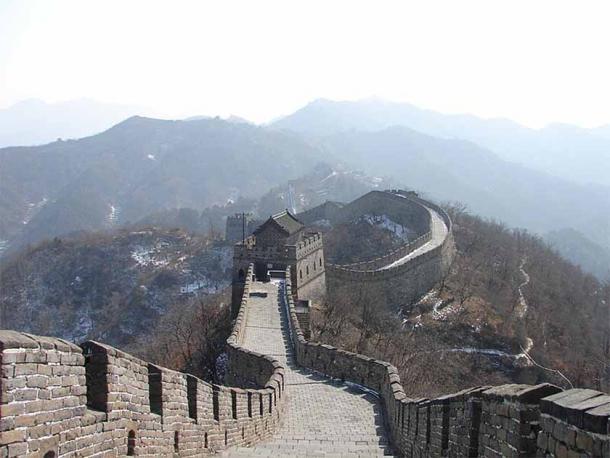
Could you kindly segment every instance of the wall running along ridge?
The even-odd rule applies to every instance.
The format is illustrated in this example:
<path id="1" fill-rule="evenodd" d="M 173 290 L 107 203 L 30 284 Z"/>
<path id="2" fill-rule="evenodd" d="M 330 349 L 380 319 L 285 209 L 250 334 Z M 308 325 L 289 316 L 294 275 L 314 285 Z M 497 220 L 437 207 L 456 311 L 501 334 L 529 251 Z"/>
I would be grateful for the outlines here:
<path id="1" fill-rule="evenodd" d="M 327 264 L 326 269 L 326 279 L 332 300 L 336 300 L 347 291 L 359 289 L 367 300 L 395 307 L 409 305 L 426 293 L 447 273 L 455 255 L 455 247 L 452 231 L 452 223 L 448 214 L 438 205 L 419 198 L 413 194 L 401 191 L 390 192 L 373 191 L 339 210 L 338 221 L 348 221 L 355 216 L 368 212 L 378 212 L 381 207 L 385 213 L 389 212 L 411 220 L 415 225 L 418 237 L 384 256 L 363 262 L 343 265 Z M 432 240 L 431 225 L 430 210 L 437 212 L 447 229 L 446 236 L 432 248 L 398 265 L 384 269 L 380 269 L 399 260 Z"/>
<path id="2" fill-rule="evenodd" d="M 307 340 L 299 323 L 290 284 L 290 273 L 286 272 L 285 297 L 288 311 L 291 337 L 295 350 L 296 361 L 299 365 L 337 379 L 350 382 L 377 393 L 383 405 L 385 421 L 396 454 L 407 457 L 569 457 L 610 457 L 610 396 L 594 390 L 574 389 L 563 391 L 552 384 L 529 385 L 513 384 L 490 387 L 477 387 L 433 399 L 411 399 L 406 396 L 396 368 L 389 363 Z"/>
<path id="3" fill-rule="evenodd" d="M 277 359 L 241 348 L 245 331 L 253 269 L 250 264 L 245 275 L 241 303 L 232 333 L 227 342 L 229 361 L 227 380 L 236 387 L 209 384 L 190 375 L 153 365 L 104 344 L 88 341 L 79 346 L 58 339 L 0 330 L 0 457 L 41 457 L 189 456 L 207 454 L 234 446 L 246 446 L 269 437 L 282 419 L 288 397 L 284 395 L 284 369 Z M 298 319 L 292 289 L 291 272 L 287 269 L 284 290 L 289 330 L 297 364 L 330 377 L 346 381 L 375 392 L 383 404 L 385 424 L 396 453 L 406 457 L 610 457 L 610 396 L 594 390 L 574 389 L 564 391 L 550 384 L 530 385 L 511 384 L 493 387 L 477 387 L 433 399 L 411 399 L 406 396 L 396 368 L 389 363 L 306 340 Z"/>
<path id="4" fill-rule="evenodd" d="M 244 332 L 252 271 L 250 267 L 240 310 L 227 345 L 230 362 L 228 380 L 241 388 L 210 384 L 195 377 L 151 364 L 104 344 L 90 341 L 78 346 L 60 339 L 41 337 L 13 331 L 0 331 L 0 360 L 1 366 L 0 393 L 0 457 L 47 457 L 122 456 L 134 454 L 140 456 L 188 456 L 205 454 L 238 445 L 245 446 L 270 436 L 277 426 L 284 404 L 284 367 L 272 357 L 259 354 L 240 347 Z"/>

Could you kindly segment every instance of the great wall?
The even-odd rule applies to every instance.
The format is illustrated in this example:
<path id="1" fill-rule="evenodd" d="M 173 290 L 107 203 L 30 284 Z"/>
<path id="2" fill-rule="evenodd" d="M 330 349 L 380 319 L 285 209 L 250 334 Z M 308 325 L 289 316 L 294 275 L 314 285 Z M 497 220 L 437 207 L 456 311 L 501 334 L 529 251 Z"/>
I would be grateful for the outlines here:
<path id="1" fill-rule="evenodd" d="M 410 304 L 427 292 L 447 272 L 455 254 L 455 249 L 450 218 L 446 212 L 436 204 L 419 198 L 415 193 L 396 190 L 383 192 L 377 191 L 370 192 L 353 202 L 332 212 L 331 221 L 334 224 L 352 219 L 358 215 L 376 213 L 383 209 L 383 214 L 391 217 L 395 222 L 413 227 L 416 237 L 393 251 L 377 258 L 359 263 L 344 265 L 327 264 L 326 269 L 326 278 L 330 299 L 358 288 L 365 291 L 365 300 L 374 300 L 388 305 L 393 308 Z"/>
<path id="2" fill-rule="evenodd" d="M 0 457 L 26 456 L 31 457 L 197 456 L 218 453 L 229 456 L 374 456 L 391 454 L 408 457 L 610 457 L 610 395 L 587 389 L 563 390 L 550 384 L 477 387 L 433 399 L 408 399 L 396 369 L 389 363 L 307 340 L 308 330 L 298 308 L 303 297 L 317 292 L 306 284 L 321 284 L 321 241 L 306 235 L 300 257 L 279 256 L 295 262 L 282 269 L 273 264 L 264 274 L 254 261 L 245 265 L 245 251 L 235 247 L 241 263 L 236 266 L 234 300 L 238 295 L 233 331 L 227 342 L 228 366 L 225 386 L 208 383 L 190 375 L 153 365 L 109 346 L 91 340 L 78 345 L 62 340 L 12 331 L 0 331 Z M 396 206 L 405 201 L 404 212 L 421 214 L 426 221 L 412 245 L 361 265 L 325 266 L 329 289 L 340 275 L 401 287 L 414 297 L 433 284 L 454 255 L 450 219 L 440 208 L 413 195 L 392 192 L 367 198 L 372 202 L 385 198 Z M 336 207 L 326 206 L 304 217 L 316 218 L 328 210 L 341 216 Z M 312 265 L 310 280 L 295 272 Z M 446 228 L 438 227 L 438 216 Z"/>

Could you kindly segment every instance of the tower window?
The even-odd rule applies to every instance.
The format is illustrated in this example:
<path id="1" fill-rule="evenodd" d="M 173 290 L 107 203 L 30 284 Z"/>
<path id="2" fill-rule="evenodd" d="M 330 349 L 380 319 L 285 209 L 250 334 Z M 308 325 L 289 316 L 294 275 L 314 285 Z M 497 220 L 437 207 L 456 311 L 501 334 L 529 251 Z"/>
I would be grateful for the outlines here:
<path id="1" fill-rule="evenodd" d="M 130 456 L 135 456 L 136 438 L 136 434 L 134 430 L 130 430 L 128 434 L 127 447 L 127 455 Z"/>

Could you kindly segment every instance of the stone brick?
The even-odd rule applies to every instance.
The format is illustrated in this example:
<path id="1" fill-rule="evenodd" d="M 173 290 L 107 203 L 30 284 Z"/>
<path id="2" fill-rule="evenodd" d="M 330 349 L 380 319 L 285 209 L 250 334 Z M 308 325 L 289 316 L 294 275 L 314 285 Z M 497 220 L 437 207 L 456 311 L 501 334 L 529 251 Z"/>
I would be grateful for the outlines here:
<path id="1" fill-rule="evenodd" d="M 12 429 L 14 430 L 4 431 L 0 432 L 0 445 L 10 444 L 16 442 L 20 442 L 25 441 L 26 433 L 25 429 Z"/>

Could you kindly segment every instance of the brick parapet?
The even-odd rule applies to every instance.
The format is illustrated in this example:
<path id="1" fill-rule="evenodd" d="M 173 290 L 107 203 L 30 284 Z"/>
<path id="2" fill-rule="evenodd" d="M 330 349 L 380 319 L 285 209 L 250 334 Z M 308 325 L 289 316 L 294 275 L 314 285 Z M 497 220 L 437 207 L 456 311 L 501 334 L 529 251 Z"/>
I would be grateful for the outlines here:
<path id="1" fill-rule="evenodd" d="M 397 213 L 402 205 L 420 227 L 427 226 L 426 232 L 420 230 L 418 238 L 383 256 L 363 262 L 343 265 L 327 264 L 326 275 L 330 294 L 341 295 L 345 289 L 355 287 L 369 289 L 372 293 L 380 297 L 380 302 L 384 302 L 391 306 L 408 305 L 430 290 L 448 271 L 455 255 L 455 245 L 452 232 L 452 223 L 448 214 L 440 206 L 420 198 L 413 193 L 395 190 L 391 191 L 373 191 L 348 206 L 354 205 L 361 200 L 367 201 L 361 205 L 390 205 Z M 383 268 L 399 260 L 432 240 L 430 211 L 436 212 L 443 221 L 447 229 L 447 233 L 444 239 L 426 251 L 394 266 Z M 354 208 L 348 214 L 354 213 Z"/>
<path id="2" fill-rule="evenodd" d="M 610 457 L 610 396 L 593 390 L 581 389 L 571 389 L 543 399 L 540 406 L 541 413 L 540 417 L 541 431 L 537 438 L 537 445 L 539 456 L 550 457 L 576 456 L 587 457 Z"/>
<path id="3" fill-rule="evenodd" d="M 411 399 L 406 396 L 395 367 L 386 362 L 306 340 L 298 320 L 288 272 L 284 294 L 290 320 L 290 330 L 298 364 L 331 377 L 354 383 L 377 393 L 382 402 L 386 424 L 395 452 L 406 457 L 531 457 L 535 456 L 558 457 L 610 457 L 609 438 L 610 396 L 591 390 L 563 390 L 551 384 L 529 385 L 510 384 L 493 387 L 476 387 L 433 399 Z"/>
<path id="4" fill-rule="evenodd" d="M 206 454 L 237 445 L 249 445 L 270 436 L 278 425 L 283 406 L 283 365 L 272 358 L 240 348 L 247 313 L 250 284 L 246 281 L 244 300 L 227 345 L 241 372 L 239 379 L 249 381 L 254 387 L 248 389 L 210 384 L 193 376 L 148 363 L 108 345 L 92 341 L 85 342 L 80 347 L 62 340 L 11 331 L 0 331 L 0 362 L 1 366 L 0 393 L 0 457 L 18 456 L 42 457 L 50 451 L 59 456 L 123 456 L 129 454 L 128 444 L 136 445 L 133 453 L 139 456 L 189 456 Z"/>
<path id="5" fill-rule="evenodd" d="M 404 244 L 397 248 L 379 257 L 369 260 L 355 263 L 343 264 L 328 264 L 328 268 L 330 268 L 341 271 L 353 272 L 351 271 L 360 272 L 374 271 L 400 259 L 416 249 L 422 246 L 431 239 L 431 232 L 429 231 L 424 234 L 409 242 Z"/>

